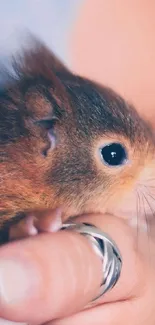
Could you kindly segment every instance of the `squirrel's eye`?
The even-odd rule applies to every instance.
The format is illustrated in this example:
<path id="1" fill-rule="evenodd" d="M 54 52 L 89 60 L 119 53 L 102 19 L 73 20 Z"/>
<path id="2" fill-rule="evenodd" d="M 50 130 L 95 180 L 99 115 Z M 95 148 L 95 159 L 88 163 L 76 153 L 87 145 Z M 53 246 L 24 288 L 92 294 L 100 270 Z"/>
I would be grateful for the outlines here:
<path id="1" fill-rule="evenodd" d="M 116 166 L 121 166 L 125 163 L 127 159 L 127 155 L 126 150 L 121 144 L 117 143 L 111 143 L 106 145 L 100 149 L 102 160 L 105 164 L 113 167 Z"/>

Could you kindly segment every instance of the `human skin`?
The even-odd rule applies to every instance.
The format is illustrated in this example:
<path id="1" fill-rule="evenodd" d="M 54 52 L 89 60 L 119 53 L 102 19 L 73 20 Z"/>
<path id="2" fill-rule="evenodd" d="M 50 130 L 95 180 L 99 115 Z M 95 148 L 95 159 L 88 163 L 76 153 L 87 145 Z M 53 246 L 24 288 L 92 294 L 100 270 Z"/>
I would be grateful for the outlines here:
<path id="1" fill-rule="evenodd" d="M 148 221 L 148 231 L 143 232 L 132 229 L 122 220 L 110 216 L 94 215 L 81 217 L 81 221 L 88 220 L 98 226 L 115 240 L 123 256 L 123 268 L 120 280 L 115 288 L 105 296 L 100 305 L 95 308 L 78 312 L 73 316 L 64 317 L 64 309 L 70 309 L 71 313 L 81 302 L 81 309 L 94 293 L 95 296 L 97 283 L 93 282 L 94 278 L 100 278 L 100 264 L 90 249 L 89 244 L 80 237 L 74 237 L 73 241 L 77 241 L 78 250 L 71 245 L 70 238 L 58 233 L 52 235 L 46 234 L 14 243 L 10 243 L 7 247 L 0 248 L 0 271 L 3 265 L 5 271 L 4 258 L 12 262 L 13 257 L 29 266 L 28 274 L 34 283 L 38 279 L 37 285 L 33 289 L 33 294 L 20 298 L 15 305 L 4 297 L 4 288 L 0 292 L 0 318 L 0 324 L 5 325 L 4 318 L 16 321 L 38 325 L 42 324 L 48 321 L 52 325 L 92 325 L 95 321 L 95 325 L 155 325 L 154 301 L 155 279 L 154 271 L 155 267 L 155 232 L 154 221 Z M 154 37 L 154 1 L 132 1 L 110 0 L 106 1 L 98 0 L 87 0 L 82 12 L 73 37 L 72 49 L 73 67 L 75 71 L 109 85 L 135 104 L 138 110 L 148 118 L 153 117 L 155 101 L 154 90 L 154 73 L 155 67 L 153 67 L 155 42 Z M 61 252 L 66 244 L 68 248 L 68 262 L 64 270 L 56 254 L 51 254 L 53 247 L 55 252 Z M 18 275 L 18 284 L 11 291 L 12 295 L 18 294 L 21 279 Z M 79 289 L 84 288 L 87 293 L 82 303 Z M 85 269 L 91 269 L 92 278 L 87 279 Z M 49 285 L 53 282 L 53 276 L 57 285 L 53 288 Z M 68 293 L 62 301 L 62 290 Z M 43 256 L 44 263 L 36 263 Z M 73 284 L 70 280 L 70 276 L 77 281 Z M 24 260 L 22 256 L 28 256 L 28 260 Z M 59 278 L 63 274 L 64 283 Z M 10 273 L 13 277 L 13 267 Z M 54 320 L 55 316 L 61 320 Z M 125 22 L 122 28 L 121 21 Z M 8 276 L 9 272 L 3 272 Z M 80 267 L 78 257 L 81 262 Z M 31 254 L 27 253 L 31 250 Z"/>
<path id="2" fill-rule="evenodd" d="M 148 242 L 148 233 L 140 230 L 137 237 L 137 229 L 133 229 L 127 225 L 127 222 L 115 217 L 108 215 L 92 214 L 78 217 L 78 222 L 89 222 L 99 227 L 111 237 L 115 241 L 121 252 L 123 261 L 122 273 L 120 279 L 115 287 L 109 292 L 103 298 L 95 308 L 89 309 L 84 308 L 97 293 L 102 276 L 100 259 L 96 255 L 92 249 L 87 239 L 80 235 L 73 233 L 68 233 L 59 231 L 52 234 L 46 233 L 15 242 L 0 248 L 0 325 L 11 325 L 16 323 L 38 325 L 42 324 L 59 325 L 90 325 L 94 324 L 94 319 L 96 325 L 111 325 L 115 324 L 122 325 L 126 324 L 141 325 L 145 324 L 154 325 L 155 321 L 154 304 L 154 297 L 155 283 L 154 276 L 155 260 L 153 252 L 155 248 L 153 228 L 149 236 Z M 41 220 L 40 229 L 51 222 L 55 222 L 55 212 L 51 210 L 48 213 L 44 212 L 39 217 L 34 214 L 37 218 Z M 13 321 L 13 323 L 4 323 L 4 318 Z M 45 221 L 44 225 L 42 221 L 43 216 Z"/>

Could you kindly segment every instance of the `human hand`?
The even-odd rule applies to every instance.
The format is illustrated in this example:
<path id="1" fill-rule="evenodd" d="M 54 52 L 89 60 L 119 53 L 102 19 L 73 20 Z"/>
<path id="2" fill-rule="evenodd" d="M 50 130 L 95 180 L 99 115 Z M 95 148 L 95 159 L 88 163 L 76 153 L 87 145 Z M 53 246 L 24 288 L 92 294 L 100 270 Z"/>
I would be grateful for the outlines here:
<path id="1" fill-rule="evenodd" d="M 9 319 L 15 322 L 38 325 L 47 323 L 56 325 L 83 324 L 90 325 L 95 323 L 96 325 L 105 324 L 107 325 L 120 324 L 144 325 L 142 324 L 154 325 L 155 321 L 154 303 L 155 276 L 154 272 L 155 260 L 154 253 L 153 227 L 150 233 L 138 232 L 130 227 L 123 221 L 112 216 L 92 214 L 92 215 L 81 216 L 78 221 L 92 223 L 100 228 L 109 235 L 117 244 L 122 254 L 123 264 L 121 277 L 115 287 L 105 295 L 99 305 L 91 309 L 84 308 L 96 295 L 98 291 L 102 276 L 100 260 L 94 253 L 87 239 L 77 233 L 59 232 L 51 234 L 42 234 L 9 244 L 0 248 L 0 310 L 1 324 L 5 325 L 4 318 Z M 47 214 L 45 220 L 49 220 Z M 44 226 L 48 224 L 44 221 Z"/>

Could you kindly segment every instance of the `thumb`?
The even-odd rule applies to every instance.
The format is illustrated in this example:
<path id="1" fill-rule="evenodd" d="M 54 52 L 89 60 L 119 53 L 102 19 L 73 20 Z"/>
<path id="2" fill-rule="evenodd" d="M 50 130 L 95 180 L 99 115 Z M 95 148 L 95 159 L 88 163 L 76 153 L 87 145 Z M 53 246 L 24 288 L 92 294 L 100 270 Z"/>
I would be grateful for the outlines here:
<path id="1" fill-rule="evenodd" d="M 77 233 L 68 231 L 59 232 L 52 234 L 43 234 L 4 246 L 0 250 L 0 317 L 14 321 L 23 322 L 33 324 L 41 324 L 51 320 L 67 318 L 73 314 L 81 310 L 98 294 L 100 285 L 103 280 L 102 275 L 101 261 L 94 252 L 87 238 Z M 129 299 L 140 295 L 141 290 L 144 290 L 146 279 L 146 269 L 148 264 L 144 262 L 145 236 L 142 236 L 142 249 L 137 250 L 137 235 L 125 222 L 118 218 L 105 215 L 94 214 L 94 215 L 81 216 L 78 221 L 85 222 L 89 222 L 99 227 L 110 236 L 117 244 L 121 252 L 123 260 L 123 265 L 120 279 L 114 288 L 104 296 L 101 302 L 105 303 Z"/>
<path id="2" fill-rule="evenodd" d="M 42 323 L 49 320 L 70 315 L 80 310 L 90 301 L 95 297 L 98 292 L 100 284 L 102 280 L 101 263 L 100 259 L 94 253 L 86 238 L 76 233 L 64 231 L 51 234 L 42 234 L 35 237 L 12 243 L 0 248 L 0 317 L 13 321 L 31 323 Z"/>

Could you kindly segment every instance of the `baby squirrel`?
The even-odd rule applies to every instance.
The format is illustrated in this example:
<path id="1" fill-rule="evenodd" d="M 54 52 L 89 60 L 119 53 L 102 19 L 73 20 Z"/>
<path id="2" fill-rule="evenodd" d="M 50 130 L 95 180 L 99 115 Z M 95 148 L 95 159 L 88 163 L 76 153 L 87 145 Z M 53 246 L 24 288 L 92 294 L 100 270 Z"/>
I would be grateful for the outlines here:
<path id="1" fill-rule="evenodd" d="M 14 73 L 7 78 L 0 90 L 0 222 L 0 230 L 1 242 L 3 242 L 6 228 L 25 216 L 27 212 L 35 209 L 63 207 L 64 220 L 70 216 L 76 216 L 82 213 L 103 212 L 125 217 L 136 222 L 139 217 L 139 223 L 143 224 L 147 215 L 151 218 L 154 213 L 154 198 L 153 181 L 155 177 L 155 138 L 150 126 L 138 114 L 136 110 L 112 90 L 87 79 L 76 75 L 63 65 L 47 47 L 39 41 L 34 41 L 34 46 L 17 57 L 12 64 Z"/>

